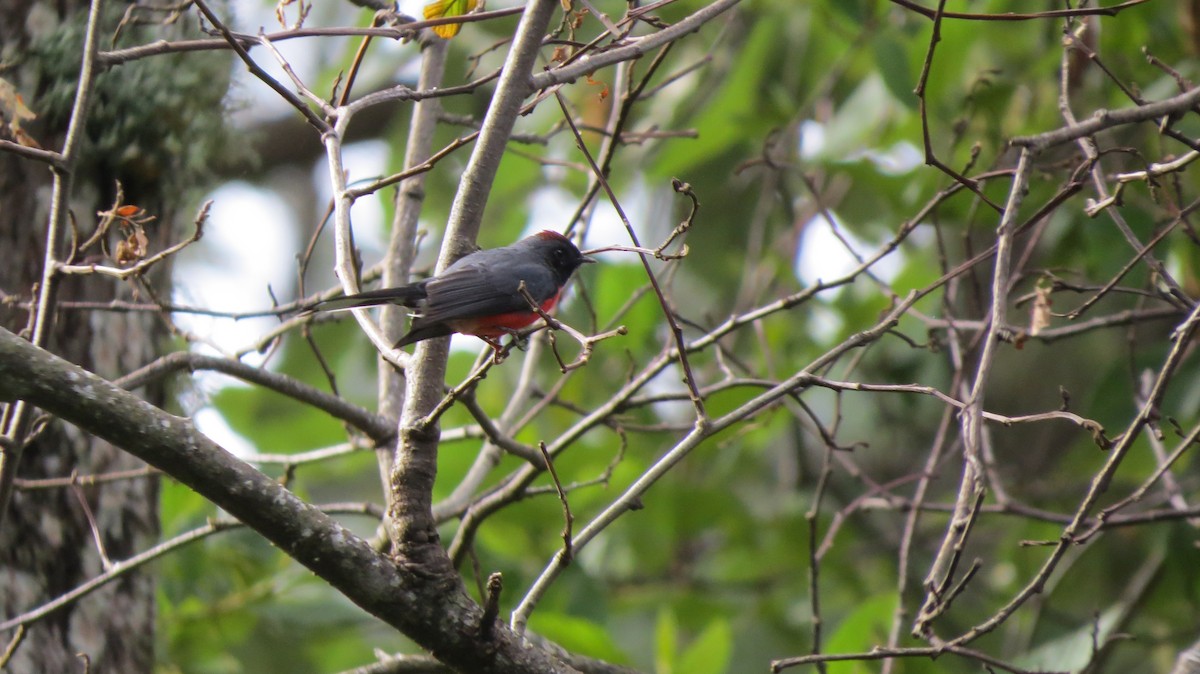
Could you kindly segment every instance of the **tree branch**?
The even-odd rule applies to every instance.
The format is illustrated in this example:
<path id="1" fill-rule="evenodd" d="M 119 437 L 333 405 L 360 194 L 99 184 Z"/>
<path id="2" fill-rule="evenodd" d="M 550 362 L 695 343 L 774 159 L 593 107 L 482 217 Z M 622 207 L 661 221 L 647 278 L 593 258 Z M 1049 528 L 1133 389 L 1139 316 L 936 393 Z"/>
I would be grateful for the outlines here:
<path id="1" fill-rule="evenodd" d="M 485 643 L 476 632 L 483 611 L 467 596 L 457 578 L 433 573 L 418 560 L 402 557 L 392 559 L 375 552 L 368 543 L 311 504 L 305 503 L 278 483 L 232 455 L 197 430 L 190 420 L 166 413 L 121 388 L 0 328 L 0 401 L 22 400 L 53 414 L 121 448 L 185 484 L 256 531 L 371 614 L 390 624 L 457 670 L 482 674 L 526 672 L 577 672 L 543 649 L 530 648 L 503 625 L 497 625 Z"/>

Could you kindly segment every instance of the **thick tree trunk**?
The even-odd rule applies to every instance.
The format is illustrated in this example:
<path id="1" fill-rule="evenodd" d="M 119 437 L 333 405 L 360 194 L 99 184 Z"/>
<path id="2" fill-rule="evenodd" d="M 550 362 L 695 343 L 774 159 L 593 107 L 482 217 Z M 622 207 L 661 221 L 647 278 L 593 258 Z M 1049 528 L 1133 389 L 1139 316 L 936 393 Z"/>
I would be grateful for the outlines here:
<path id="1" fill-rule="evenodd" d="M 24 449 L 17 467 L 18 486 L 0 524 L 0 608 L 3 618 L 13 617 L 49 601 L 104 571 L 100 545 L 110 561 L 122 560 L 153 544 L 158 538 L 158 483 L 156 477 L 138 477 L 85 486 L 34 489 L 26 481 L 44 478 L 93 475 L 142 468 L 143 462 L 58 420 L 51 420 Z M 151 672 L 154 664 L 155 591 L 152 575 L 141 569 L 30 625 L 5 672 L 84 672 L 82 658 L 89 660 L 92 672 Z M 23 126 L 47 149 L 60 150 L 74 81 L 63 81 L 67 74 L 78 75 L 78 59 L 63 50 L 80 52 L 88 2 L 77 0 L 50 3 L 27 0 L 0 0 L 0 63 L 10 66 L 0 76 L 16 87 L 39 119 Z M 108 379 L 121 375 L 153 359 L 166 335 L 166 322 L 157 314 L 86 311 L 70 307 L 70 302 L 134 299 L 134 284 L 98 276 L 61 278 L 57 295 L 59 306 L 46 348 Z M 178 175 L 171 163 L 182 159 L 139 152 L 146 136 L 127 139 L 102 136 L 119 125 L 93 118 L 83 149 L 87 152 L 74 175 L 73 217 L 84 237 L 95 227 L 96 211 L 109 208 L 118 178 L 124 185 L 128 202 L 144 208 L 158 219 L 148 230 L 153 254 L 172 238 L 172 216 L 181 206 L 173 188 L 158 178 Z M 42 274 L 51 172 L 44 164 L 0 152 L 0 292 L 0 324 L 16 332 L 25 328 L 31 314 L 27 305 Z M 126 7 L 111 3 L 100 43 L 108 46 L 116 20 Z M 107 108 L 104 113 L 121 119 L 120 100 L 100 87 L 97 95 Z M 169 299 L 168 276 L 163 268 L 150 279 L 162 299 Z M 156 406 L 164 403 L 162 390 L 149 390 L 143 395 Z M 104 147 L 114 145 L 131 151 L 117 160 Z M 47 42 L 62 45 L 57 52 L 37 48 Z M 225 87 L 219 75 L 203 86 Z M 152 107 L 156 100 L 148 93 L 141 104 Z M 13 637 L 0 633 L 0 649 Z M 66 104 L 52 101 L 68 91 Z M 88 510 L 95 519 L 95 536 L 88 519 Z M 129 101 L 138 101 L 137 92 L 127 91 Z M 34 410 L 35 431 L 41 423 Z"/>
<path id="2" fill-rule="evenodd" d="M 158 534 L 156 479 L 146 477 L 77 488 L 23 489 L 19 483 L 0 531 L 0 603 L 7 618 L 49 601 L 103 571 L 103 563 L 80 497 L 94 516 L 98 535 L 109 560 L 122 560 L 154 542 Z M 7 668 L 14 672 L 82 672 L 82 656 L 90 660 L 92 672 L 151 672 L 154 660 L 154 584 L 149 574 L 141 570 L 30 626 Z M 0 289 L 27 302 L 42 272 L 50 172 L 44 165 L 0 154 L 0 239 L 6 252 L 5 264 L 0 265 Z M 151 359 L 163 328 L 153 315 L 101 313 L 66 310 L 57 314 L 48 349 L 109 378 Z M 61 422 L 51 421 L 37 439 L 23 450 L 17 473 L 20 480 L 104 473 L 142 467 L 142 462 Z M 21 2 L 4 4 L 0 43 L 28 45 L 36 36 L 27 33 L 45 12 L 64 21 L 81 21 L 86 5 L 62 17 L 51 7 Z M 82 276 L 60 284 L 60 301 L 109 300 L 129 290 L 109 280 Z M 18 62 L 15 71 L 4 76 L 20 89 L 30 107 L 38 111 L 37 92 L 50 84 L 37 79 L 37 62 Z M 19 330 L 27 324 L 28 310 L 9 305 L 0 312 L 2 325 Z M 31 124 L 44 147 L 58 149 L 64 129 Z M 81 223 L 90 222 L 98 204 L 77 200 L 75 214 Z M 99 194 L 97 176 L 78 175 L 75 180 L 83 193 Z"/>

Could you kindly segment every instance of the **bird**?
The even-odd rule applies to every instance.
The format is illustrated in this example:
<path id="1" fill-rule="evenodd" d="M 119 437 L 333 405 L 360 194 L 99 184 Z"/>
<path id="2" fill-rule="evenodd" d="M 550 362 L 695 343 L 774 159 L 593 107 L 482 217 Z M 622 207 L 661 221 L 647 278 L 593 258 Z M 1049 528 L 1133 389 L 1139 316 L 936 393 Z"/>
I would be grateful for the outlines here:
<path id="1" fill-rule="evenodd" d="M 498 351 L 500 338 L 533 324 L 541 317 L 520 290 L 521 285 L 544 313 L 552 311 L 561 297 L 564 286 L 580 266 L 597 261 L 585 255 L 566 237 L 552 230 L 544 230 L 508 246 L 477 251 L 462 257 L 440 273 L 413 284 L 373 290 L 323 301 L 309 308 L 308 313 L 372 307 L 388 304 L 404 306 L 416 310 L 410 329 L 394 345 L 399 348 L 425 340 L 460 333 L 480 337 Z"/>

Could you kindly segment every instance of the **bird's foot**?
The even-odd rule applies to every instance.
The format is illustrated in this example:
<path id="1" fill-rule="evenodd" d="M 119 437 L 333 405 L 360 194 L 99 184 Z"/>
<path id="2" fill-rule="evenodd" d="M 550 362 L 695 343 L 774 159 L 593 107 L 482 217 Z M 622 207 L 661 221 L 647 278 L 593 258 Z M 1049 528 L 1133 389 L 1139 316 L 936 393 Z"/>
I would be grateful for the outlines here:
<path id="1" fill-rule="evenodd" d="M 498 365 L 505 359 L 506 355 L 504 348 L 499 339 L 483 336 L 479 337 L 493 349 L 493 364 Z"/>

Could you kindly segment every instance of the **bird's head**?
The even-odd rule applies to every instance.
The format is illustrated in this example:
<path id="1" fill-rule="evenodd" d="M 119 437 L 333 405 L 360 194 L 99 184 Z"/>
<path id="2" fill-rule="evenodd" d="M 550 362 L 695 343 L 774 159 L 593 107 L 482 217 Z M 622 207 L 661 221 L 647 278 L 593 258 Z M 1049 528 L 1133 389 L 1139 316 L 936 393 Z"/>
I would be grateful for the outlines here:
<path id="1" fill-rule="evenodd" d="M 542 254 L 545 260 L 554 271 L 560 285 L 566 282 L 575 271 L 583 264 L 596 262 L 596 260 L 582 254 L 579 250 L 568 238 L 557 232 L 545 230 L 529 238 L 530 245 Z"/>

